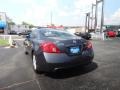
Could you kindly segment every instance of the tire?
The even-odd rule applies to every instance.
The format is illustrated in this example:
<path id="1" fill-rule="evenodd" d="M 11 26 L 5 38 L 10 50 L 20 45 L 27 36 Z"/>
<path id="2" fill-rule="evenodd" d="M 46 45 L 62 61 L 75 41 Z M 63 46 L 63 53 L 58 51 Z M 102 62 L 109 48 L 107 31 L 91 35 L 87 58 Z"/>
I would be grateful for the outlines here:
<path id="1" fill-rule="evenodd" d="M 24 46 L 24 51 L 25 55 L 26 55 L 30 54 L 27 52 L 25 47 Z"/>
<path id="2" fill-rule="evenodd" d="M 29 52 L 25 51 L 25 55 L 28 55 L 28 53 Z"/>
<path id="3" fill-rule="evenodd" d="M 32 57 L 32 62 L 34 71 L 39 74 L 42 74 L 43 72 L 39 70 L 37 63 L 35 54 L 33 52 Z"/>

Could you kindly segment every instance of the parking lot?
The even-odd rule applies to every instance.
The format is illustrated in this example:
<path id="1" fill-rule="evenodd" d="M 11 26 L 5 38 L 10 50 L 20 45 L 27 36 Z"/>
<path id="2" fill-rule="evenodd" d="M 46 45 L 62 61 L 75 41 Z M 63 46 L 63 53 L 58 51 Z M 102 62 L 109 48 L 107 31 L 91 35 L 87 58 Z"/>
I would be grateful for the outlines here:
<path id="1" fill-rule="evenodd" d="M 24 52 L 22 45 L 20 47 L 16 48 L 0 48 L 1 53 L 0 54 L 0 90 L 119 90 L 120 82 L 120 69 L 119 71 L 120 65 L 120 39 L 112 39 L 104 41 L 100 40 L 92 40 L 93 46 L 95 53 L 94 63 L 93 63 L 90 65 L 83 68 L 84 67 L 77 67 L 65 70 L 60 70 L 56 72 L 52 73 L 42 74 L 43 75 L 37 74 L 35 74 L 32 68 L 32 61 L 30 57 L 25 55 Z M 21 41 L 20 44 L 22 44 Z"/>

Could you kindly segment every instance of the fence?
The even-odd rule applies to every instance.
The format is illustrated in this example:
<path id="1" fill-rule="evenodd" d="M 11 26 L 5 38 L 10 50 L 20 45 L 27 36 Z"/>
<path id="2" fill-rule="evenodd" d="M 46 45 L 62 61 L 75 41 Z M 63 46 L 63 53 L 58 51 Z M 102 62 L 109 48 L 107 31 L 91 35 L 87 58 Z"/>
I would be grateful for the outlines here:
<path id="1" fill-rule="evenodd" d="M 0 35 L 0 39 L 4 39 L 5 40 L 10 38 L 10 35 Z"/>
<path id="2" fill-rule="evenodd" d="M 25 39 L 21 36 L 15 35 L 0 35 L 0 39 L 8 40 L 10 45 L 11 47 L 12 45 L 14 40 L 20 40 Z"/>

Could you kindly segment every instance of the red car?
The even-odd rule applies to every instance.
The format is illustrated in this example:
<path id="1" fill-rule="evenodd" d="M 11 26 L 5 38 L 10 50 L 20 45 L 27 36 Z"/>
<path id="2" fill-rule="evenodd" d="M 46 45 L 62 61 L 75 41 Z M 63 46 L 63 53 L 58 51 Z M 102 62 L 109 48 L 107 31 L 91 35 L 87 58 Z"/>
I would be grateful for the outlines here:
<path id="1" fill-rule="evenodd" d="M 116 32 L 114 31 L 107 31 L 107 36 L 110 37 L 116 37 Z"/>
<path id="2" fill-rule="evenodd" d="M 116 37 L 117 33 L 115 31 L 111 30 L 106 30 L 103 32 L 105 32 L 107 37 Z"/>

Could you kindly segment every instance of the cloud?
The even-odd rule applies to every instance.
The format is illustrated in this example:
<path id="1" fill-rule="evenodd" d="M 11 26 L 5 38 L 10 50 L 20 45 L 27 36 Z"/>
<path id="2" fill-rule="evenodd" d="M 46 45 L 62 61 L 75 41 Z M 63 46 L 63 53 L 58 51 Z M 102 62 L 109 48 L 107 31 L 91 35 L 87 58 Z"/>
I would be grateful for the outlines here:
<path id="1" fill-rule="evenodd" d="M 39 22 L 43 21 L 41 22 L 43 22 L 45 17 L 47 13 L 47 11 L 44 7 L 40 6 L 42 7 L 35 5 L 37 6 L 32 6 L 31 8 L 27 9 L 22 18 L 24 18 L 21 20 L 29 21 L 30 23 L 39 24 Z"/>
<path id="2" fill-rule="evenodd" d="M 111 24 L 116 25 L 120 25 L 120 7 L 114 14 L 109 17 L 105 17 L 105 24 L 110 24 L 113 25 Z"/>
<path id="3" fill-rule="evenodd" d="M 52 9 L 57 8 L 58 3 L 57 0 L 47 0 L 46 5 L 46 6 L 48 9 Z"/>
<path id="4" fill-rule="evenodd" d="M 42 24 L 46 24 L 44 23 L 48 24 L 50 19 L 50 12 L 53 11 L 54 11 L 55 14 L 55 10 L 57 12 L 58 16 L 63 17 L 68 17 L 68 16 L 74 19 L 80 18 L 84 18 L 85 15 L 84 14 L 89 11 L 90 11 L 91 3 L 94 3 L 95 0 L 85 0 L 84 2 L 81 0 L 75 0 L 73 4 L 73 6 L 76 8 L 72 11 L 73 10 L 69 10 L 68 6 L 63 5 L 64 7 L 64 9 L 60 9 L 58 5 L 59 5 L 58 2 L 58 0 L 48 0 L 42 5 L 40 5 L 33 0 L 30 0 L 30 2 L 27 0 L 28 1 L 26 1 L 22 0 L 24 4 L 25 3 L 29 2 L 30 6 L 25 12 L 21 19 L 22 20 L 28 21 L 35 24 L 39 25 Z M 14 1 L 16 0 L 12 0 Z"/>
<path id="5" fill-rule="evenodd" d="M 113 15 L 112 17 L 115 18 L 120 18 L 120 7 Z"/>
<path id="6" fill-rule="evenodd" d="M 86 12 L 90 12 L 91 10 L 91 6 L 93 2 L 94 4 L 96 0 L 70 0 L 73 2 L 72 5 L 73 6 L 70 6 L 66 3 L 65 3 L 61 5 L 59 1 L 60 0 L 4 0 L 8 3 L 10 3 L 10 5 L 16 5 L 18 6 L 16 10 L 18 9 L 18 14 L 17 14 L 12 11 L 13 9 L 11 11 L 9 10 L 8 16 L 13 17 L 11 18 L 17 22 L 18 23 L 22 23 L 20 22 L 24 21 L 37 25 L 45 25 L 50 23 L 50 16 L 51 10 L 53 13 L 53 21 L 55 24 L 58 23 L 62 24 L 66 24 L 66 23 L 70 25 L 80 25 L 78 24 L 84 25 L 85 19 L 85 14 Z M 119 16 L 119 15 L 120 10 L 118 11 L 112 16 L 110 17 L 115 18 Z M 110 21 L 108 18 L 106 19 L 104 20 L 106 21 Z M 116 19 L 112 19 L 111 22 L 112 22 L 112 20 L 116 21 L 114 20 Z M 99 13 L 98 16 L 100 15 Z M 14 4 L 11 4 L 12 3 Z M 22 10 L 19 10 L 20 9 Z M 71 21 L 73 22 L 70 22 Z"/>
<path id="7" fill-rule="evenodd" d="M 48 0 L 45 2 L 41 2 L 44 4 L 41 4 L 41 5 L 34 0 L 30 0 L 30 3 L 29 0 L 19 0 L 18 2 L 18 0 L 15 2 L 13 2 L 19 4 L 19 6 L 23 4 L 23 5 L 27 5 L 27 6 L 24 10 L 20 17 L 19 18 L 18 20 L 17 18 L 17 22 L 21 22 L 24 21 L 37 25 L 43 25 L 48 24 L 50 19 L 49 20 L 50 16 L 50 12 L 56 9 L 57 7 L 57 0 Z M 11 0 L 14 1 L 16 0 Z"/>
<path id="8" fill-rule="evenodd" d="M 69 16 L 70 14 L 68 12 L 64 11 L 60 11 L 59 14 L 59 16 L 65 17 L 63 16 Z"/>
<path id="9" fill-rule="evenodd" d="M 90 11 L 92 4 L 93 3 L 95 3 L 95 0 L 83 0 L 85 1 L 81 0 L 76 0 L 75 4 L 74 2 L 75 8 L 76 8 L 83 12 L 87 12 Z"/>
<path id="10" fill-rule="evenodd" d="M 29 4 L 34 2 L 34 0 L 6 0 L 9 2 L 19 4 Z"/>

